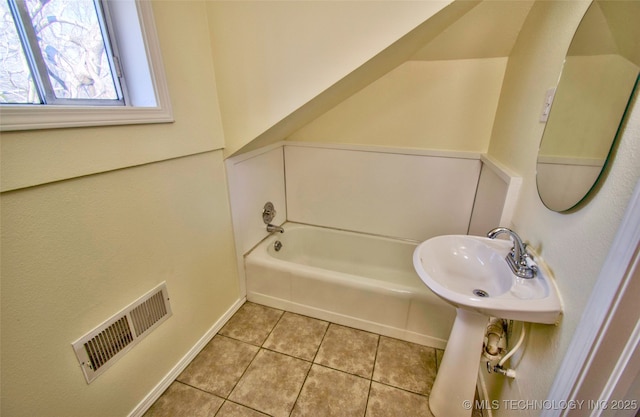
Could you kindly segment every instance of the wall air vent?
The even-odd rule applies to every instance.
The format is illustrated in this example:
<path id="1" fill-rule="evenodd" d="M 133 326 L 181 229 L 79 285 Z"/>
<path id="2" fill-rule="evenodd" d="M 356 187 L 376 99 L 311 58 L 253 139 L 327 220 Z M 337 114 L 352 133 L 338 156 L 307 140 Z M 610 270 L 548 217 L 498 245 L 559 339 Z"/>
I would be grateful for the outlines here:
<path id="1" fill-rule="evenodd" d="M 82 337 L 72 344 L 87 383 L 91 382 L 108 368 L 118 359 L 154 329 L 171 316 L 171 309 L 165 282 L 158 286 Z"/>

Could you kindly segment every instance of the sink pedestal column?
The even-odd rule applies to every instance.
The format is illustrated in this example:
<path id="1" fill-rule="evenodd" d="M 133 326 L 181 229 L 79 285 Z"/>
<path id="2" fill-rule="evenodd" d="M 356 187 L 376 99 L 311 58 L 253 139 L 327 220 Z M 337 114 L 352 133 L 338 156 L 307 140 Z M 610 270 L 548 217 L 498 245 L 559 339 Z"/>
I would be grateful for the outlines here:
<path id="1" fill-rule="evenodd" d="M 442 362 L 440 366 L 429 397 L 429 404 L 431 411 L 435 417 L 471 417 L 474 400 L 480 360 L 485 332 L 489 317 L 485 315 L 458 308 L 452 330 L 446 346 Z"/>

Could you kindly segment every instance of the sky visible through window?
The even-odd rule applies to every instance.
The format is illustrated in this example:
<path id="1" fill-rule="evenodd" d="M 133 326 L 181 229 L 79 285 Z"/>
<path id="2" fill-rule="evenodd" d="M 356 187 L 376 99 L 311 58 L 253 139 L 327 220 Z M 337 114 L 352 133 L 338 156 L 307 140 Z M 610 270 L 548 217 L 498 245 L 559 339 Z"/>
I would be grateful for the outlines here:
<path id="1" fill-rule="evenodd" d="M 0 103 L 24 104 L 42 103 L 47 104 L 47 94 L 55 99 L 72 99 L 119 100 L 99 19 L 101 13 L 93 0 L 0 0 Z M 40 69 L 40 80 L 33 69 L 34 65 Z M 33 55 L 30 60 L 25 50 Z"/>

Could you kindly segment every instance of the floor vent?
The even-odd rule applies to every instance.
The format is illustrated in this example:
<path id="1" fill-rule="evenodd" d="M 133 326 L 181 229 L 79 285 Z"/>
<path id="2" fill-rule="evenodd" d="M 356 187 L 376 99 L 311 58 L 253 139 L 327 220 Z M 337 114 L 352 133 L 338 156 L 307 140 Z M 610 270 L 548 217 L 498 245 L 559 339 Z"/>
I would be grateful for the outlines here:
<path id="1" fill-rule="evenodd" d="M 87 383 L 91 382 L 154 329 L 171 316 L 171 311 L 166 283 L 162 284 L 152 290 L 72 344 Z"/>

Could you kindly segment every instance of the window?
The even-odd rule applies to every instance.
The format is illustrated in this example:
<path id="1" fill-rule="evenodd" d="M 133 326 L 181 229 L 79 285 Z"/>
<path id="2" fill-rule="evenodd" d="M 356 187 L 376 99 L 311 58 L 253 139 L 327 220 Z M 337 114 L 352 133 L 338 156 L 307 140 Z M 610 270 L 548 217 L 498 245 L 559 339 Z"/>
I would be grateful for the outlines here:
<path id="1" fill-rule="evenodd" d="M 130 0 L 107 1 L 93 0 L 0 0 L 0 129 L 7 130 L 121 124 L 165 122 L 172 121 L 170 105 L 151 10 L 151 2 Z"/>
<path id="2" fill-rule="evenodd" d="M 2 69 L 0 102 L 18 104 L 73 104 L 77 103 L 123 105 L 124 101 L 116 65 L 117 61 L 113 52 L 101 4 L 93 0 L 9 0 L 0 4 L 0 12 L 3 16 L 0 37 L 2 44 Z"/>

